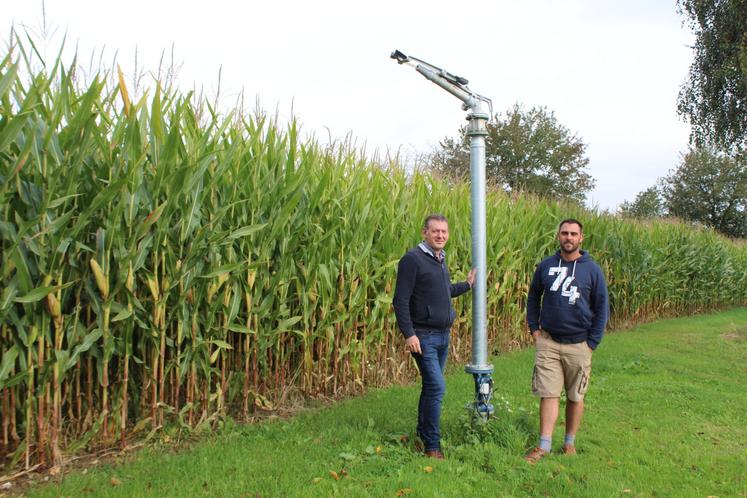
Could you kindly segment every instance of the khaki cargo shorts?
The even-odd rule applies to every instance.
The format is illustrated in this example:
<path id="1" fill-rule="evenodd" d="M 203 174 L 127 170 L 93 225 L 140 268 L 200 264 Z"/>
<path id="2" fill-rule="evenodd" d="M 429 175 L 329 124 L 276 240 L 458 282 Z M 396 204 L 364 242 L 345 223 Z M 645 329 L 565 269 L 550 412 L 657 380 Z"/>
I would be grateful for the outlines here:
<path id="1" fill-rule="evenodd" d="M 592 352 L 585 341 L 577 344 L 562 344 L 554 341 L 546 331 L 542 331 L 536 342 L 535 364 L 532 381 L 532 391 L 534 395 L 544 398 L 560 397 L 564 386 L 568 400 L 575 402 L 583 400 L 588 387 L 591 368 Z"/>

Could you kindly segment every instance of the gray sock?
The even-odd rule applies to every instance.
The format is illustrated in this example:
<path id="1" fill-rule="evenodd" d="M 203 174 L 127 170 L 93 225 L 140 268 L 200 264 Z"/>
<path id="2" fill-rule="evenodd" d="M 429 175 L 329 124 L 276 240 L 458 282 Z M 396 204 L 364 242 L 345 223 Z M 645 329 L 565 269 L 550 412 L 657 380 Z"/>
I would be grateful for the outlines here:
<path id="1" fill-rule="evenodd" d="M 552 441 L 551 437 L 548 437 L 540 436 L 539 447 L 544 450 L 548 452 L 552 451 L 551 450 Z"/>
<path id="2" fill-rule="evenodd" d="M 566 434 L 564 440 L 564 445 L 569 445 L 574 446 L 575 444 L 575 435 L 572 435 Z"/>

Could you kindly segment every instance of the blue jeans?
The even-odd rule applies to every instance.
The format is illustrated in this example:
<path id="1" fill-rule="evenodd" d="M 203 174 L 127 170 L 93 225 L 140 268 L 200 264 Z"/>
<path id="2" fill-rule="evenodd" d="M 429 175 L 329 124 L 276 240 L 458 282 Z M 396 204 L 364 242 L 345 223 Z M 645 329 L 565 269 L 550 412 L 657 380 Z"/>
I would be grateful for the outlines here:
<path id="1" fill-rule="evenodd" d="M 420 371 L 422 379 L 422 387 L 419 401 L 417 433 L 423 441 L 426 451 L 440 450 L 440 417 L 442 400 L 445 393 L 445 385 L 444 372 L 447 360 L 449 341 L 449 331 L 431 330 L 417 330 L 415 335 L 419 338 L 422 354 L 412 353 Z"/>

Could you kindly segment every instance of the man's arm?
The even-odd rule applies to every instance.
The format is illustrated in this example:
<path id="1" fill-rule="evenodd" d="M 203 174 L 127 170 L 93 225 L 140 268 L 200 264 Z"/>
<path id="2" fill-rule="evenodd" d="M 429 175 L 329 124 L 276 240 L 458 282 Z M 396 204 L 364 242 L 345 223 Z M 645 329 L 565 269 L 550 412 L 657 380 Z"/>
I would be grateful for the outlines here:
<path id="1" fill-rule="evenodd" d="M 406 339 L 414 335 L 414 331 L 410 311 L 410 301 L 415 285 L 417 274 L 417 265 L 414 256 L 408 253 L 400 259 L 398 267 L 395 291 L 393 299 L 393 305 L 398 326 Z"/>
<path id="2" fill-rule="evenodd" d="M 544 290 L 542 284 L 540 268 L 538 265 L 535 271 L 528 291 L 526 308 L 527 310 L 527 324 L 531 333 L 537 332 L 540 328 L 539 320 L 540 314 L 540 308 L 541 298 Z"/>
<path id="3" fill-rule="evenodd" d="M 608 292 L 605 278 L 601 268 L 597 267 L 594 284 L 592 289 L 591 304 L 593 316 L 592 322 L 587 343 L 592 350 L 596 349 L 603 337 L 605 328 L 609 317 L 609 305 Z"/>
<path id="4" fill-rule="evenodd" d="M 453 298 L 465 293 L 472 289 L 476 276 L 476 269 L 472 268 L 469 273 L 467 277 L 466 281 L 457 283 L 451 285 L 450 292 L 450 296 Z"/>

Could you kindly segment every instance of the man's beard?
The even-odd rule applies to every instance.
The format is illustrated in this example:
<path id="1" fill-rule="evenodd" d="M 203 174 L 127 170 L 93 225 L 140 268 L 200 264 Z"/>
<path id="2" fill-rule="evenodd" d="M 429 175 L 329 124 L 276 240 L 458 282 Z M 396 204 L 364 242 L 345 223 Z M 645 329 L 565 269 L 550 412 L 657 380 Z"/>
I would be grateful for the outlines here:
<path id="1" fill-rule="evenodd" d="M 579 247 L 579 245 L 576 245 L 570 244 L 571 248 L 572 249 L 568 250 L 566 248 L 566 244 L 561 244 L 561 251 L 567 254 L 569 254 L 573 253 L 577 251 Z"/>

